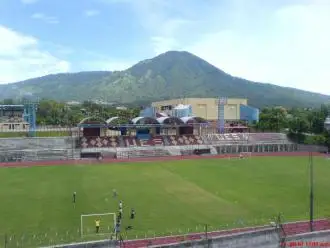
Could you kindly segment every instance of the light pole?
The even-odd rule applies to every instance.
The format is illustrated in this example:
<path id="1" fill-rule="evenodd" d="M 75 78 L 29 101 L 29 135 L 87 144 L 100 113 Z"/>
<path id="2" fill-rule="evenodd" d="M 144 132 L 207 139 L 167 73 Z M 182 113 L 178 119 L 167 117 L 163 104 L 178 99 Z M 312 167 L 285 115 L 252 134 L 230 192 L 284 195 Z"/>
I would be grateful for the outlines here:
<path id="1" fill-rule="evenodd" d="M 314 171 L 313 156 L 313 152 L 309 152 L 309 160 L 310 178 L 310 231 L 313 232 L 313 228 L 314 212 Z M 327 117 L 324 122 L 324 128 L 328 133 L 330 130 L 330 117 Z"/>
<path id="2" fill-rule="evenodd" d="M 310 227 L 310 231 L 313 232 L 314 211 L 314 171 L 313 156 L 313 152 L 309 152 L 309 157 L 310 183 L 310 218 L 309 223 Z M 330 130 L 330 118 L 329 116 L 325 119 L 324 124 L 324 128 L 328 133 Z"/>
<path id="3" fill-rule="evenodd" d="M 313 232 L 313 228 L 314 212 L 314 174 L 313 157 L 313 152 L 309 152 L 309 160 L 310 178 L 310 224 L 309 222 L 310 227 L 310 231 Z"/>
<path id="4" fill-rule="evenodd" d="M 328 133 L 330 130 L 330 116 L 328 116 L 325 120 L 324 124 L 324 128 Z"/>

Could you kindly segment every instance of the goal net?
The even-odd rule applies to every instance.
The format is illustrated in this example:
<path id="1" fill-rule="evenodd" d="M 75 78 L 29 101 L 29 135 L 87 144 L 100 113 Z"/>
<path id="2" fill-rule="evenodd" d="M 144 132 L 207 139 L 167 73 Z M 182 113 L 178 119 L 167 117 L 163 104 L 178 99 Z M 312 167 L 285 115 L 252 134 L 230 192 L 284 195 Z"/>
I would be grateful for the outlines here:
<path id="1" fill-rule="evenodd" d="M 330 160 L 330 153 L 328 151 L 325 155 L 325 158 L 328 160 Z"/>
<path id="2" fill-rule="evenodd" d="M 81 217 L 81 227 L 80 233 L 81 231 L 81 237 L 91 236 L 96 235 L 110 235 L 114 233 L 116 222 L 116 214 L 114 213 L 95 213 L 91 214 L 82 214 Z M 99 221 L 99 228 L 98 233 L 96 230 L 96 221 Z"/>

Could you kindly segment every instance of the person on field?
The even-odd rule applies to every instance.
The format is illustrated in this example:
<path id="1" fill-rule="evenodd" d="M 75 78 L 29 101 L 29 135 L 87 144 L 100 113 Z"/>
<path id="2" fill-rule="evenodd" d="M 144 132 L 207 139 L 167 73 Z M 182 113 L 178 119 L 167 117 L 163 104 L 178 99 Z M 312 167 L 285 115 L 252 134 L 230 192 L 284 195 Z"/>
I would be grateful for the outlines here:
<path id="1" fill-rule="evenodd" d="M 120 220 L 122 219 L 122 210 L 121 208 L 118 212 L 117 219 Z"/>
<path id="2" fill-rule="evenodd" d="M 100 220 L 98 219 L 95 220 L 96 233 L 99 233 L 100 225 Z"/>
<path id="3" fill-rule="evenodd" d="M 134 219 L 135 217 L 135 211 L 132 207 L 130 215 L 130 219 Z"/>
<path id="4" fill-rule="evenodd" d="M 76 192 L 73 192 L 73 203 L 76 203 Z"/>
<path id="5" fill-rule="evenodd" d="M 122 201 L 120 199 L 119 205 L 119 209 L 122 209 L 123 205 Z"/>
<path id="6" fill-rule="evenodd" d="M 115 228 L 116 241 L 117 239 L 118 241 L 118 236 L 120 232 L 120 222 L 117 222 Z"/>
<path id="7" fill-rule="evenodd" d="M 118 195 L 116 189 L 113 189 L 113 198 L 116 198 Z"/>

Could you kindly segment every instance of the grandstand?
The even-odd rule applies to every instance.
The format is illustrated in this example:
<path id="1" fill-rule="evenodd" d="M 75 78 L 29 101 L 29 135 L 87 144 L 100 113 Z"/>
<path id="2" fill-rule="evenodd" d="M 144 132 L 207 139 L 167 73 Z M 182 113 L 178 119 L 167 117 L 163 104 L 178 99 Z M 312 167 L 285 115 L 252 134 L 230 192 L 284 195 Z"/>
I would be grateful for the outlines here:
<path id="1" fill-rule="evenodd" d="M 110 117 L 106 120 L 96 117 L 88 117 L 81 120 L 77 126 L 78 132 L 77 136 L 49 138 L 9 138 L 1 139 L 0 146 L 0 161 L 5 162 L 14 161 L 59 160 L 87 158 L 126 158 L 143 157 L 214 154 L 237 154 L 243 152 L 272 152 L 295 151 L 299 148 L 289 140 L 285 134 L 277 133 L 249 133 L 248 127 L 238 122 L 224 124 L 224 133 L 220 133 L 214 121 L 208 121 L 204 118 L 193 116 L 183 116 L 180 108 L 175 113 L 179 116 L 170 116 L 165 113 L 148 113 L 130 120 L 117 117 Z"/>
<path id="2" fill-rule="evenodd" d="M 22 130 L 28 130 L 29 128 L 29 124 L 24 118 L 25 108 L 24 110 L 24 105 L 0 105 L 0 131 L 5 132 L 9 131 Z"/>
<path id="3" fill-rule="evenodd" d="M 9 138 L 1 139 L 0 146 L 0 161 L 4 162 L 15 161 L 58 160 L 88 158 L 124 158 L 166 156 L 216 154 L 237 154 L 243 152 L 272 152 L 295 151 L 299 148 L 288 139 L 286 135 L 281 133 L 250 133 L 247 126 L 239 120 L 240 115 L 237 111 L 235 117 L 230 111 L 234 108 L 238 111 L 240 106 L 247 106 L 247 100 L 241 99 L 232 99 L 228 101 L 222 117 L 217 120 L 211 120 L 193 115 L 194 108 L 202 103 L 215 105 L 207 108 L 215 109 L 216 100 L 212 99 L 193 99 L 197 103 L 192 107 L 188 105 L 182 105 L 179 101 L 177 106 L 171 105 L 172 112 L 156 103 L 151 107 L 142 110 L 139 116 L 132 119 L 125 119 L 115 116 L 104 119 L 97 117 L 87 117 L 81 120 L 77 127 L 77 136 L 49 138 Z M 219 129 L 219 122 L 223 122 L 223 129 Z M 164 112 L 157 112 L 156 106 Z"/>
<path id="4" fill-rule="evenodd" d="M 103 121 L 99 120 L 98 127 L 96 119 L 86 120 L 80 123 L 80 130 L 77 147 L 82 154 L 88 154 L 92 157 L 96 157 L 96 153 L 100 154 L 104 157 L 120 158 L 137 157 L 167 156 L 197 154 L 228 154 L 244 152 L 270 152 L 297 151 L 297 146 L 288 140 L 285 134 L 277 133 L 257 133 L 239 132 L 215 133 L 209 129 L 209 124 L 205 119 L 197 117 L 163 117 L 158 118 L 146 117 L 138 117 L 131 120 L 127 120 L 127 124 L 123 125 L 115 125 L 107 120 L 107 128 L 109 132 L 104 131 Z M 232 131 L 233 126 L 224 129 Z M 89 156 L 83 155 L 84 158 Z M 110 118 L 113 120 L 118 118 Z"/>

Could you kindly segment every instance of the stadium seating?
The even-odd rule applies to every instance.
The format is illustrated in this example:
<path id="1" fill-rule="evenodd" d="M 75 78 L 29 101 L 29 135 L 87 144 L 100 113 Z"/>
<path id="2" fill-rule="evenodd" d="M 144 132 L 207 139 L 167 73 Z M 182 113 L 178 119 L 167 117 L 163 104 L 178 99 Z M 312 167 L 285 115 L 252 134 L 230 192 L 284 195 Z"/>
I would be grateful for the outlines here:
<path id="1" fill-rule="evenodd" d="M 154 136 L 151 138 L 147 140 L 145 139 L 139 139 L 140 146 L 164 146 L 164 144 L 163 137 L 159 135 L 160 136 Z"/>
<path id="2" fill-rule="evenodd" d="M 204 142 L 200 136 L 196 135 L 181 135 L 179 136 L 171 135 L 169 136 L 163 136 L 165 143 L 171 146 L 175 146 L 194 145 L 200 145 L 204 144 Z"/>
<path id="3" fill-rule="evenodd" d="M 124 147 L 132 147 L 141 146 L 141 144 L 139 140 L 134 137 L 130 136 L 121 136 L 123 140 L 124 144 Z"/>
<path id="4" fill-rule="evenodd" d="M 120 147 L 119 137 L 117 136 L 112 136 L 110 137 L 82 137 L 80 141 L 80 144 L 81 148 L 108 148 L 106 147 L 113 148 Z"/>
<path id="5" fill-rule="evenodd" d="M 136 149 L 132 150 L 124 151 L 117 153 L 117 158 L 134 158 L 151 157 L 159 157 L 170 156 L 170 153 L 164 149 L 151 149 L 145 150 L 139 149 Z"/>
<path id="6" fill-rule="evenodd" d="M 131 136 L 122 136 L 100 137 L 85 137 L 81 138 L 79 143 L 81 148 L 107 148 L 130 147 L 145 147 L 152 146 L 150 147 L 159 146 L 173 146 L 196 145 L 200 145 L 205 144 L 204 140 L 200 136 L 196 135 L 182 135 L 178 136 L 172 135 L 158 135 L 153 137 L 150 139 L 139 139 L 135 137 Z"/>
<path id="7" fill-rule="evenodd" d="M 227 144 L 234 143 L 245 143 L 247 142 L 249 138 L 249 134 L 247 133 L 226 133 L 222 134 L 208 134 L 204 136 L 204 139 L 208 141 L 208 142 L 212 144 L 215 143 L 229 143 Z"/>
<path id="8" fill-rule="evenodd" d="M 287 134 L 279 133 L 250 133 L 249 136 L 249 143 L 255 144 L 258 143 L 273 143 L 271 144 L 278 143 L 290 143 L 286 135 Z"/>
<path id="9" fill-rule="evenodd" d="M 201 136 L 189 134 L 190 135 L 156 135 L 149 139 L 139 139 L 133 136 L 121 136 L 99 137 L 84 137 L 80 139 L 80 148 L 107 148 L 130 147 L 176 146 L 206 145 L 211 144 L 215 145 L 224 144 L 279 144 L 290 143 L 285 134 L 279 133 L 226 133 L 224 134 L 209 134 Z"/>
<path id="10" fill-rule="evenodd" d="M 285 144 L 291 143 L 288 139 L 286 135 L 287 134 L 279 133 L 226 133 L 224 134 L 208 134 L 203 136 L 203 138 L 207 143 L 214 144 L 219 144 L 223 143 L 230 144 L 238 143 L 261 144 L 280 144 L 287 143 Z"/>
<path id="11" fill-rule="evenodd" d="M 159 135 L 157 136 L 153 136 L 152 138 L 148 139 L 139 139 L 135 137 L 129 136 L 122 136 L 124 143 L 126 147 L 137 146 L 147 147 L 150 146 L 164 146 L 164 144 L 163 137 Z"/>

